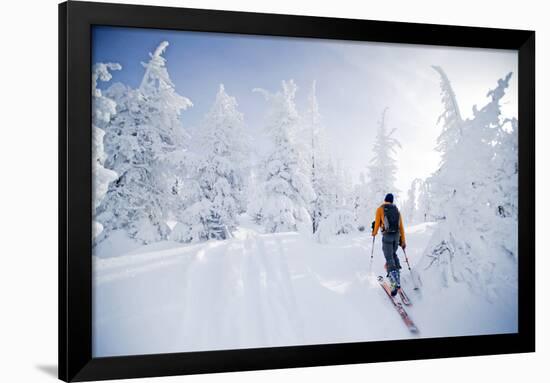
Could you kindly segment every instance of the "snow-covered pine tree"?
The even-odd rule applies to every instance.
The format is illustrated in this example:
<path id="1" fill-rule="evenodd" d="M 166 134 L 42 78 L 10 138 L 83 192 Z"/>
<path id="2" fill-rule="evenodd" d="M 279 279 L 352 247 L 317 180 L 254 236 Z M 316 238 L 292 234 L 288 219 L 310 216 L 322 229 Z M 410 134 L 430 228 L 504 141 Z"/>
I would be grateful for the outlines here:
<path id="1" fill-rule="evenodd" d="M 109 124 L 106 130 L 105 142 L 107 155 L 106 164 L 118 173 L 117 181 L 112 182 L 106 196 L 99 208 L 98 216 L 105 227 L 107 233 L 113 230 L 124 230 L 128 235 L 145 243 L 159 240 L 166 237 L 169 231 L 166 222 L 179 200 L 178 191 L 179 175 L 177 171 L 178 165 L 173 158 L 181 158 L 178 154 L 184 149 L 187 136 L 180 120 L 180 113 L 192 105 L 191 101 L 177 93 L 168 73 L 163 55 L 169 42 L 162 42 L 150 56 L 150 60 L 143 64 L 146 70 L 140 86 L 137 90 L 121 84 L 115 84 L 107 90 L 107 95 L 117 103 L 117 115 Z"/>
<path id="2" fill-rule="evenodd" d="M 367 211 L 368 206 L 367 205 L 368 186 L 366 182 L 366 178 L 364 173 L 360 171 L 359 178 L 359 182 L 354 185 L 353 202 L 353 209 L 357 228 L 361 231 L 368 230 L 373 219 L 372 212 Z"/>
<path id="3" fill-rule="evenodd" d="M 490 242 L 491 246 L 495 246 L 498 253 L 503 254 L 508 258 L 517 259 L 517 219 L 518 173 L 517 120 L 513 118 L 503 118 L 500 106 L 500 101 L 504 96 L 510 80 L 512 73 L 508 73 L 504 78 L 498 80 L 498 86 L 486 95 L 492 100 L 479 111 L 474 106 L 474 119 L 478 126 L 484 127 L 485 134 L 480 134 L 480 138 L 486 143 L 489 149 L 487 154 L 483 156 L 476 156 L 479 161 L 490 161 L 486 167 L 478 165 L 477 172 L 479 179 L 474 186 L 484 190 L 484 197 L 481 202 L 487 207 L 487 222 L 480 222 L 480 232 L 487 232 L 483 236 L 485 241 Z"/>
<path id="4" fill-rule="evenodd" d="M 431 191 L 431 212 L 435 219 L 439 219 L 443 218 L 443 211 L 454 191 L 454 180 L 447 178 L 448 173 L 454 174 L 460 176 L 457 172 L 447 171 L 449 156 L 453 155 L 453 151 L 462 136 L 464 124 L 452 85 L 446 74 L 441 67 L 437 66 L 431 66 L 440 75 L 440 93 L 443 106 L 443 110 L 438 118 L 437 123 L 441 125 L 441 132 L 437 139 L 436 150 L 441 153 L 441 157 L 439 170 L 431 177 L 426 180 Z"/>
<path id="5" fill-rule="evenodd" d="M 344 165 L 342 161 L 338 159 L 335 166 L 335 176 L 333 184 L 336 192 L 335 198 L 336 196 L 335 202 L 338 207 L 342 207 L 352 209 L 352 200 L 353 188 L 351 180 L 351 176 L 349 171 Z"/>
<path id="6" fill-rule="evenodd" d="M 516 118 L 505 119 L 499 127 L 497 139 L 498 144 L 495 148 L 496 152 L 494 160 L 495 164 L 495 173 L 493 187 L 493 196 L 491 203 L 495 213 L 494 236 L 502 245 L 502 249 L 517 259 L 518 253 L 517 225 L 518 223 L 518 122 Z"/>
<path id="7" fill-rule="evenodd" d="M 326 148 L 327 142 L 324 128 L 319 110 L 316 94 L 316 82 L 314 81 L 308 97 L 308 106 L 302 119 L 303 133 L 306 143 L 300 148 L 306 153 L 305 157 L 311 176 L 311 181 L 316 197 L 312 204 L 310 211 L 313 221 L 314 233 L 320 221 L 328 216 L 333 210 L 344 208 L 352 210 L 353 190 L 350 173 L 343 164 L 341 160 L 335 160 L 329 157 Z"/>
<path id="8" fill-rule="evenodd" d="M 223 85 L 220 85 L 214 104 L 206 115 L 198 132 L 198 149 L 196 165 L 191 176 L 197 188 L 196 199 L 191 206 L 176 217 L 178 223 L 171 234 L 171 239 L 186 242 L 191 242 L 212 239 L 227 239 L 237 225 L 237 216 L 244 211 L 247 204 L 245 183 L 248 169 L 248 142 L 245 135 L 243 114 L 238 111 L 236 99 L 227 94 Z"/>
<path id="9" fill-rule="evenodd" d="M 306 142 L 304 144 L 305 152 L 310 154 L 306 159 L 310 170 L 311 184 L 316 198 L 311 202 L 310 213 L 312 220 L 312 233 L 316 232 L 321 221 L 328 216 L 332 208 L 332 204 L 330 200 L 330 180 L 328 176 L 328 157 L 326 151 L 326 137 L 318 104 L 316 92 L 316 81 L 312 81 L 312 86 L 308 98 L 307 107 L 303 117 L 303 134 Z"/>
<path id="10" fill-rule="evenodd" d="M 401 211 L 406 222 L 410 224 L 414 223 L 418 221 L 417 212 L 418 214 L 417 201 L 418 191 L 420 184 L 421 186 L 422 180 L 417 178 L 412 181 L 407 194 L 407 198 L 403 204 Z"/>
<path id="11" fill-rule="evenodd" d="M 436 220 L 433 210 L 433 206 L 432 202 L 433 198 L 430 188 L 430 183 L 425 181 L 421 181 L 418 186 L 417 211 L 416 216 L 417 222 L 430 222 Z"/>
<path id="12" fill-rule="evenodd" d="M 92 177 L 93 181 L 92 188 L 93 212 L 92 224 L 93 236 L 94 240 L 103 230 L 103 226 L 96 219 L 96 211 L 107 191 L 110 183 L 117 178 L 117 174 L 113 171 L 104 167 L 106 155 L 104 151 L 104 146 L 103 141 L 105 133 L 105 127 L 116 113 L 116 102 L 105 96 L 97 86 L 98 81 L 109 82 L 112 78 L 110 71 L 122 69 L 119 63 L 96 63 L 92 69 Z"/>
<path id="13" fill-rule="evenodd" d="M 494 296 L 499 276 L 511 274 L 495 272 L 495 264 L 501 269 L 507 267 L 515 267 L 509 260 L 515 258 L 510 256 L 514 250 L 508 243 L 517 243 L 517 223 L 505 226 L 495 220 L 503 218 L 497 213 L 502 202 L 499 197 L 513 191 L 514 186 L 506 185 L 499 179 L 497 170 L 505 161 L 497 161 L 502 143 L 499 139 L 504 122 L 501 116 L 500 102 L 508 85 L 511 73 L 499 80 L 497 87 L 489 92 L 490 102 L 479 111 L 474 105 L 473 118 L 461 121 L 457 139 L 449 140 L 450 145 L 445 145 L 440 168 L 429 180 L 431 194 L 447 193 L 437 198 L 446 202 L 437 208 L 441 220 L 427 248 L 420 266 L 428 272 L 433 272 L 443 286 L 464 282 L 477 291 L 484 292 L 490 297 Z M 447 92 L 443 92 L 443 102 L 446 115 L 457 114 L 457 106 L 446 102 L 445 93 L 450 93 L 451 89 Z M 494 189 L 506 188 L 505 192 L 499 195 Z M 442 70 L 437 70 L 444 81 L 448 83 Z M 512 151 L 507 155 L 517 159 L 517 154 Z M 514 168 L 512 159 L 510 169 L 511 174 Z M 507 236 L 512 239 L 503 240 Z"/>
<path id="14" fill-rule="evenodd" d="M 373 156 L 367 169 L 368 179 L 367 194 L 365 197 L 365 203 L 366 213 L 370 214 L 369 221 L 374 220 L 375 212 L 376 208 L 381 204 L 386 194 L 390 193 L 394 194 L 395 201 L 397 200 L 399 191 L 395 186 L 397 166 L 394 156 L 401 146 L 398 140 L 393 137 L 396 129 L 388 130 L 386 118 L 388 108 L 385 108 L 382 113 L 372 151 Z"/>
<path id="15" fill-rule="evenodd" d="M 311 233 L 312 224 L 310 215 L 308 210 L 315 198 L 315 193 L 312 187 L 306 159 L 300 153 L 297 135 L 300 129 L 300 119 L 295 104 L 295 96 L 297 87 L 293 80 L 282 81 L 282 90 L 274 94 L 262 89 L 254 89 L 254 91 L 261 93 L 269 103 L 266 129 L 271 138 L 272 147 L 264 163 L 262 187 L 264 198 L 258 212 L 251 212 L 263 225 L 267 232 L 293 231 L 306 228 Z"/>
<path id="16" fill-rule="evenodd" d="M 327 160 L 326 166 L 324 170 L 328 181 L 328 189 L 325 198 L 327 202 L 329 210 L 334 210 L 338 206 L 339 196 L 344 193 L 340 190 L 341 186 L 338 180 L 338 170 L 335 161 L 331 156 Z"/>
<path id="17" fill-rule="evenodd" d="M 440 76 L 440 92 L 441 98 L 444 108 L 438 119 L 438 123 L 441 123 L 442 127 L 442 131 L 437 140 L 437 145 L 436 149 L 444 154 L 446 152 L 452 149 L 458 142 L 462 134 L 462 127 L 463 121 L 457 101 L 455 93 L 452 87 L 451 83 L 446 74 L 441 67 L 437 66 L 431 66 Z"/>
<path id="18" fill-rule="evenodd" d="M 321 220 L 317 232 L 314 234 L 317 240 L 322 243 L 326 243 L 330 241 L 331 237 L 338 235 L 353 233 L 357 230 L 353 212 L 347 208 L 337 208 L 331 211 L 329 215 Z"/>
<path id="19" fill-rule="evenodd" d="M 328 242 L 331 236 L 346 234 L 353 232 L 357 230 L 357 223 L 354 209 L 355 209 L 357 201 L 351 181 L 351 177 L 348 170 L 343 166 L 341 161 L 337 161 L 335 166 L 333 159 L 328 159 L 327 165 L 320 169 L 323 176 L 323 187 L 318 190 L 323 193 L 320 198 L 323 203 L 323 217 L 319 222 L 318 228 L 315 234 L 316 239 L 321 242 Z"/>

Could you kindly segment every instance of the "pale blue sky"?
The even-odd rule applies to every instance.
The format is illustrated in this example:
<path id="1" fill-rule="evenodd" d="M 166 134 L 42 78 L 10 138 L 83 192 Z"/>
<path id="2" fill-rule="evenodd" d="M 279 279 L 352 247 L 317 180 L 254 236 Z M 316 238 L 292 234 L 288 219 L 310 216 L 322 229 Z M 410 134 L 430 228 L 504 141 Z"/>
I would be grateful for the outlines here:
<path id="1" fill-rule="evenodd" d="M 108 27 L 95 27 L 93 31 L 93 62 L 119 62 L 123 71 L 113 72 L 113 82 L 120 81 L 134 87 L 139 86 L 143 73 L 141 62 L 148 60 L 148 54 L 164 39 L 170 43 L 165 55 L 169 72 L 178 92 L 192 100 L 194 106 L 183 113 L 182 122 L 189 129 L 196 127 L 213 102 L 219 84 L 224 83 L 227 92 L 236 98 L 243 113 L 249 134 L 260 142 L 263 135 L 263 117 L 266 111 L 266 102 L 260 94 L 252 93 L 252 88 L 261 87 L 273 92 L 279 89 L 281 80 L 294 79 L 298 85 L 297 102 L 299 108 L 303 107 L 313 80 L 317 81 L 317 95 L 332 154 L 356 177 L 367 166 L 378 120 L 384 107 L 389 107 L 387 119 L 389 128 L 397 128 L 396 136 L 404 146 L 396 156 L 399 166 L 397 186 L 404 195 L 414 177 L 425 178 L 438 167 L 439 155 L 434 150 L 436 138 L 439 132 L 436 122 L 442 107 L 439 94 L 439 77 L 430 65 L 438 65 L 444 68 L 455 90 L 464 117 L 470 116 L 473 104 L 483 105 L 487 91 L 496 85 L 497 80 L 510 72 L 517 73 L 517 53 L 513 51 L 340 41 L 331 40 L 291 38 Z M 509 116 L 517 116 L 517 77 L 513 75 L 504 110 Z"/>

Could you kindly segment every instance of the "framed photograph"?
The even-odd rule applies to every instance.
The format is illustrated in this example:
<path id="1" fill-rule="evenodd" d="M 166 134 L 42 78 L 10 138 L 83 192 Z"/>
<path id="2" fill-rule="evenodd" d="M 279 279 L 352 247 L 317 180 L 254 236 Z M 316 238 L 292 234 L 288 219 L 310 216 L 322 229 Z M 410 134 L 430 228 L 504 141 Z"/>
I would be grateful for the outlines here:
<path id="1" fill-rule="evenodd" d="M 59 375 L 63 381 L 77 381 L 527 352 L 535 351 L 534 295 L 535 31 L 513 30 L 68 1 L 59 5 Z"/>

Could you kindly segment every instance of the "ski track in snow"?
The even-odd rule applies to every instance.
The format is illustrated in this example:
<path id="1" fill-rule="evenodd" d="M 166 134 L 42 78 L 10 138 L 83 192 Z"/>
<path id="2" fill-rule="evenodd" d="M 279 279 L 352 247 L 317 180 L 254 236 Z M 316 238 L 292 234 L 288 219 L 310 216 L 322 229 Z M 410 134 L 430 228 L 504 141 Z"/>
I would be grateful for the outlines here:
<path id="1" fill-rule="evenodd" d="M 380 236 L 376 241 L 372 266 L 370 262 L 372 237 L 366 232 L 336 238 L 331 243 L 322 245 L 297 233 L 260 234 L 250 225 L 239 228 L 232 239 L 189 245 L 167 242 L 135 248 L 124 255 L 109 258 L 93 256 L 94 356 L 134 355 L 139 354 L 350 342 L 477 334 L 516 331 L 518 321 L 510 320 L 514 307 L 493 305 L 467 291 L 419 292 L 413 290 L 404 259 L 401 252 L 403 285 L 414 304 L 405 308 L 421 332 L 417 335 L 409 332 L 376 280 L 376 275 L 384 275 Z M 408 229 L 408 256 L 413 265 L 417 262 L 433 229 L 433 224 L 419 224 Z M 503 312 L 508 313 L 502 321 Z"/>

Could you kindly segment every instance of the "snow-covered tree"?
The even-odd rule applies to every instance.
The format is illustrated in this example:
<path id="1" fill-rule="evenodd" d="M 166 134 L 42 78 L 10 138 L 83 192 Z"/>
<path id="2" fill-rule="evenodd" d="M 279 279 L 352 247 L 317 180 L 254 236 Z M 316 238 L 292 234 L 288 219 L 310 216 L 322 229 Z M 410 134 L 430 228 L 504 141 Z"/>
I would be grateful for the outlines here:
<path id="1" fill-rule="evenodd" d="M 437 174 L 427 180 L 432 193 L 431 207 L 432 213 L 435 217 L 440 218 L 444 215 L 442 212 L 452 195 L 454 188 L 454 181 L 445 176 L 447 166 L 449 161 L 453 160 L 449 158 L 453 155 L 455 146 L 456 146 L 463 134 L 464 124 L 452 85 L 446 74 L 441 67 L 437 66 L 431 66 L 440 75 L 440 93 L 443 106 L 443 110 L 438 118 L 437 123 L 441 125 L 441 132 L 437 139 L 436 150 L 441 153 L 441 158 L 440 167 Z M 449 172 L 458 176 L 460 174 Z"/>
<path id="2" fill-rule="evenodd" d="M 497 139 L 499 144 L 496 148 L 495 160 L 496 166 L 496 172 L 495 177 L 497 181 L 497 200 L 501 202 L 496 205 L 498 215 L 502 217 L 511 217 L 517 220 L 518 214 L 518 122 L 516 118 L 513 118 L 505 120 L 499 130 Z"/>
<path id="3" fill-rule="evenodd" d="M 513 143 L 513 136 L 503 136 L 505 120 L 501 117 L 500 102 L 508 85 L 511 73 L 499 80 L 496 88 L 488 93 L 489 103 L 479 110 L 474 105 L 473 118 L 455 121 L 456 132 L 447 136 L 456 138 L 447 140 L 442 148 L 442 161 L 439 169 L 429 180 L 430 193 L 444 203 L 437 206 L 440 222 L 427 248 L 423 262 L 423 269 L 434 271 L 443 285 L 464 282 L 478 291 L 486 292 L 489 297 L 494 294 L 492 287 L 499 274 L 495 270 L 495 265 L 511 265 L 507 260 L 514 259 L 517 249 L 517 222 L 512 218 L 500 214 L 503 210 L 503 201 L 517 190 L 517 179 L 514 175 L 518 153 L 508 149 L 514 146 L 504 138 L 510 138 Z M 447 94 L 454 94 L 446 77 L 441 69 L 437 69 L 447 89 L 442 93 L 445 116 L 453 115 L 460 116 L 456 102 L 449 104 Z M 444 123 L 444 132 L 448 125 Z"/>
<path id="4" fill-rule="evenodd" d="M 425 181 L 421 181 L 418 186 L 417 209 L 416 216 L 417 222 L 430 222 L 436 220 L 434 213 L 432 200 L 434 199 L 430 189 L 430 183 Z"/>
<path id="5" fill-rule="evenodd" d="M 407 193 L 407 198 L 403 204 L 401 211 L 406 222 L 410 223 L 409 224 L 417 222 L 419 218 L 418 218 L 417 214 L 418 212 L 417 203 L 418 189 L 422 182 L 423 181 L 417 178 L 412 181 L 409 189 Z"/>
<path id="6" fill-rule="evenodd" d="M 109 183 L 116 179 L 117 174 L 113 171 L 104 167 L 106 155 L 104 151 L 104 146 L 103 141 L 105 133 L 105 127 L 116 113 L 116 102 L 105 96 L 97 86 L 98 81 L 109 82 L 112 78 L 110 71 L 122 69 L 119 63 L 96 63 L 92 69 L 92 173 L 93 185 L 92 189 L 93 195 L 93 238 L 96 238 L 103 230 L 103 226 L 96 219 L 96 210 L 103 199 L 109 187 Z"/>
<path id="7" fill-rule="evenodd" d="M 357 227 L 360 231 L 368 230 L 372 221 L 374 217 L 372 211 L 367 211 L 368 207 L 368 198 L 367 200 L 368 192 L 368 186 L 366 182 L 366 178 L 364 173 L 360 171 L 359 178 L 359 182 L 354 185 L 353 199 L 353 203 L 352 208 L 354 212 L 355 220 Z"/>
<path id="8" fill-rule="evenodd" d="M 319 242 L 326 243 L 330 241 L 330 238 L 334 236 L 352 233 L 356 231 L 356 227 L 355 218 L 353 212 L 349 209 L 340 208 L 332 211 L 319 222 L 319 226 L 315 236 Z"/>
<path id="9" fill-rule="evenodd" d="M 107 155 L 106 164 L 119 174 L 117 180 L 112 182 L 106 196 L 99 208 L 99 217 L 107 232 L 114 230 L 125 230 L 129 236 L 147 243 L 165 238 L 169 230 L 165 222 L 179 199 L 177 194 L 179 178 L 177 162 L 173 158 L 181 158 L 178 154 L 183 150 L 187 136 L 180 120 L 180 113 L 192 105 L 191 101 L 177 93 L 173 84 L 170 80 L 163 55 L 168 43 L 163 41 L 150 56 L 150 60 L 143 64 L 146 70 L 140 86 L 137 90 L 121 84 L 115 84 L 108 89 L 106 94 L 117 103 L 117 113 L 106 128 L 105 142 Z"/>
<path id="10" fill-rule="evenodd" d="M 312 201 L 309 209 L 312 220 L 312 233 L 316 232 L 321 221 L 326 217 L 334 207 L 330 197 L 331 191 L 331 179 L 329 173 L 329 160 L 326 150 L 326 138 L 316 94 L 316 81 L 313 81 L 311 89 L 308 98 L 307 107 L 303 116 L 303 135 L 305 139 L 304 145 L 304 152 L 307 153 L 306 159 L 310 174 L 312 187 L 316 198 Z"/>
<path id="11" fill-rule="evenodd" d="M 315 237 L 319 242 L 327 242 L 330 236 L 346 234 L 353 232 L 357 230 L 357 223 L 354 209 L 356 200 L 349 173 L 342 165 L 340 161 L 337 161 L 335 166 L 333 160 L 329 159 L 327 163 L 319 169 L 321 175 L 322 187 L 318 188 L 317 193 L 322 193 L 318 198 L 320 202 L 322 214 L 319 219 Z"/>
<path id="12" fill-rule="evenodd" d="M 442 130 L 437 140 L 437 145 L 436 149 L 444 154 L 453 148 L 461 138 L 463 121 L 453 88 L 449 79 L 441 67 L 437 66 L 431 66 L 440 76 L 440 93 L 444 109 L 438 118 L 438 123 L 442 124 Z"/>
<path id="13" fill-rule="evenodd" d="M 365 197 L 365 206 L 367 214 L 370 214 L 370 220 L 374 219 L 376 207 L 381 204 L 386 194 L 390 193 L 394 194 L 394 198 L 397 200 L 399 191 L 395 186 L 397 166 L 394 156 L 401 146 L 398 140 L 393 137 L 396 129 L 388 130 L 386 118 L 387 108 L 385 108 L 382 114 L 376 136 L 372 151 L 373 156 L 367 169 L 368 179 L 367 195 Z"/>
<path id="14" fill-rule="evenodd" d="M 493 236 L 501 245 L 501 249 L 506 253 L 516 258 L 518 255 L 518 241 L 517 234 L 518 210 L 518 123 L 516 118 L 506 119 L 499 127 L 494 161 L 495 167 L 494 183 L 490 185 L 492 188 L 492 197 L 490 203 L 494 213 L 495 222 Z"/>
<path id="15" fill-rule="evenodd" d="M 196 200 L 177 217 L 178 223 L 171 235 L 172 239 L 186 242 L 213 239 L 226 239 L 237 225 L 237 216 L 245 210 L 246 204 L 246 196 L 245 183 L 247 176 L 248 165 L 247 160 L 248 150 L 244 127 L 243 115 L 238 111 L 236 99 L 227 94 L 223 85 L 220 85 L 214 104 L 205 117 L 198 132 L 198 149 L 196 165 L 191 176 L 193 181 L 197 188 Z"/>
<path id="16" fill-rule="evenodd" d="M 351 175 L 349 171 L 340 159 L 338 159 L 334 168 L 335 172 L 333 180 L 334 180 L 333 185 L 335 192 L 335 202 L 338 207 L 352 208 L 353 192 L 353 187 L 352 182 Z"/>
<path id="17" fill-rule="evenodd" d="M 266 129 L 272 141 L 272 147 L 264 163 L 262 188 L 263 200 L 258 211 L 252 213 L 265 228 L 267 232 L 295 231 L 304 228 L 311 232 L 312 225 L 309 210 L 311 204 L 315 199 L 315 193 L 311 185 L 311 178 L 306 159 L 300 153 L 297 135 L 300 129 L 300 119 L 295 104 L 295 96 L 297 87 L 293 80 L 282 82 L 282 90 L 274 94 L 262 89 L 255 89 L 254 91 L 261 93 L 269 103 Z"/>

